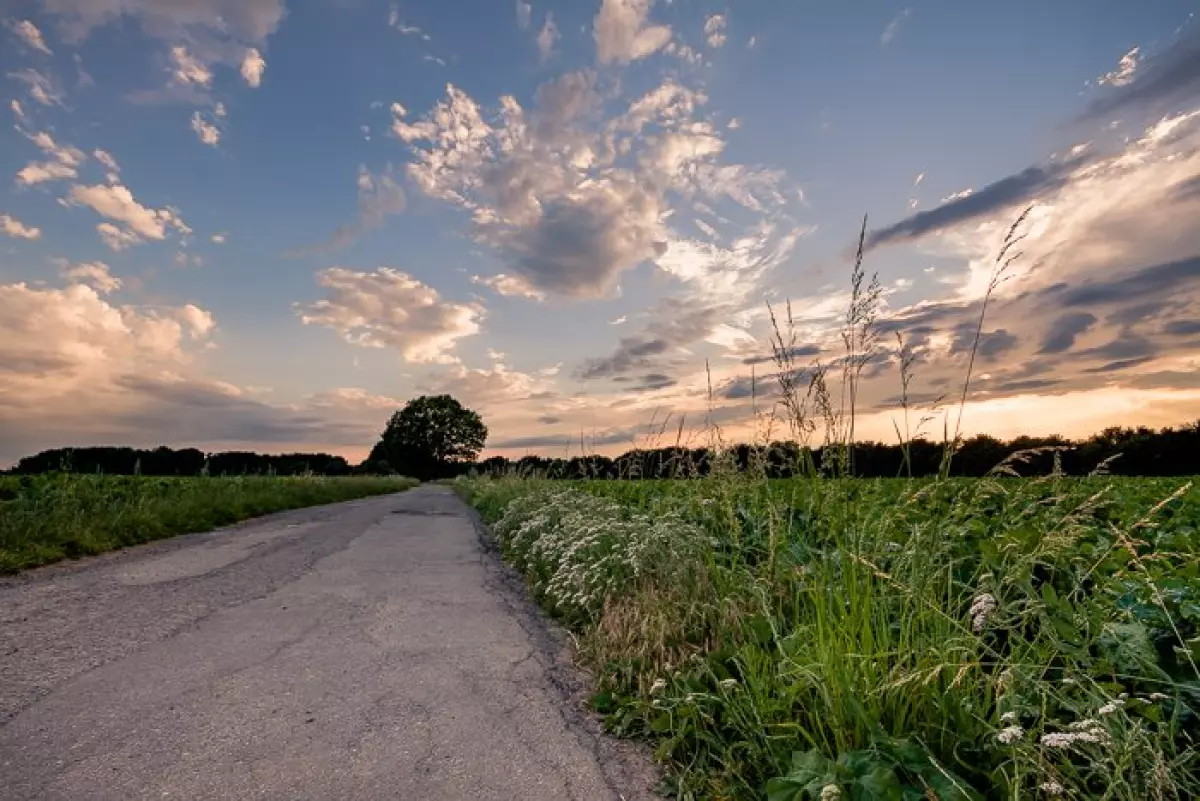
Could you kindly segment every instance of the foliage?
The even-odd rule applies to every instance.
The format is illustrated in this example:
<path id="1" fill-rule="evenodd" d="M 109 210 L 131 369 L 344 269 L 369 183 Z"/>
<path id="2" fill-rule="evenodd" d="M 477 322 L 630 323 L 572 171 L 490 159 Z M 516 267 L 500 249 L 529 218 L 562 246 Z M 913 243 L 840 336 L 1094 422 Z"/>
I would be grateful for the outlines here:
<path id="1" fill-rule="evenodd" d="M 385 462 L 398 472 L 425 480 L 439 478 L 457 474 L 459 466 L 473 461 L 483 448 L 487 437 L 487 429 L 479 415 L 448 395 L 420 396 L 410 401 L 391 417 L 379 441 L 368 458 L 368 463 Z"/>
<path id="2" fill-rule="evenodd" d="M 961 477 L 982 477 L 1014 454 L 1035 452 L 1021 471 L 1029 476 L 1050 473 L 1056 449 L 1061 470 L 1067 475 L 1086 476 L 1103 463 L 1105 471 L 1114 475 L 1141 476 L 1188 476 L 1200 473 L 1200 421 L 1185 425 L 1160 429 L 1111 427 L 1077 442 L 1058 436 L 1037 437 L 1023 436 L 1005 441 L 984 434 L 964 439 L 955 450 L 949 475 Z M 633 479 L 707 476 L 713 462 L 712 448 L 677 446 L 635 448 L 614 458 L 595 454 L 566 459 L 526 456 L 514 461 L 497 455 L 477 464 L 478 473 L 495 476 L 515 473 L 561 479 Z M 945 451 L 944 444 L 916 437 L 897 444 L 857 441 L 846 452 L 853 464 L 853 475 L 870 478 L 892 478 L 909 474 L 918 477 L 937 476 Z M 829 465 L 837 448 L 814 446 L 806 450 L 797 440 L 738 445 L 727 448 L 730 459 L 742 472 L 764 470 L 773 478 L 784 478 L 802 474 L 805 461 Z"/>
<path id="3" fill-rule="evenodd" d="M 176 476 L 222 475 L 299 475 L 314 474 L 336 476 L 350 475 L 356 471 L 343 457 L 320 453 L 302 453 L 267 455 L 250 452 L 234 452 L 206 453 L 194 448 L 174 449 L 163 446 L 153 449 L 137 449 L 129 447 L 99 447 L 55 448 L 21 459 L 10 472 L 14 474 L 29 475 L 52 472 L 99 473 L 110 475 Z"/>
<path id="4" fill-rule="evenodd" d="M 832 479 L 760 480 L 734 472 L 694 481 L 582 482 L 570 490 L 536 479 L 473 479 L 457 482 L 461 492 L 494 524 L 508 557 L 542 587 L 583 529 L 611 538 L 605 549 L 571 563 L 581 586 L 602 589 L 584 614 L 563 615 L 580 637 L 581 654 L 601 676 L 595 704 L 617 733 L 650 737 L 673 770 L 679 798 L 1001 798 L 1063 796 L 1130 799 L 1194 797 L 1200 790 L 1200 563 L 1200 492 L 1164 480 L 1043 478 L 932 481 Z M 643 528 L 665 518 L 686 559 L 662 558 L 661 567 L 632 581 L 620 558 L 645 536 Z M 670 543 L 655 543 L 656 553 L 672 554 Z"/>
<path id="5" fill-rule="evenodd" d="M 93 554 L 187 532 L 205 531 L 257 515 L 404 490 L 416 484 L 414 480 L 399 478 L 247 477 L 151 478 L 57 473 L 36 476 L 0 477 L 0 572 L 9 572 L 73 557 Z"/>

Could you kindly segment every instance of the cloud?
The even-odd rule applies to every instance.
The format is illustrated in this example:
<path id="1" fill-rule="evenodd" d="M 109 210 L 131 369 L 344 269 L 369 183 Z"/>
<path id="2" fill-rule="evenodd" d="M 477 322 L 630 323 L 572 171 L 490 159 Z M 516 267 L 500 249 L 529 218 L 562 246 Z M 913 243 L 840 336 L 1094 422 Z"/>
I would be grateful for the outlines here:
<path id="1" fill-rule="evenodd" d="M 100 261 L 72 264 L 63 258 L 58 261 L 61 275 L 70 283 L 84 284 L 91 287 L 98 293 L 102 295 L 109 294 L 119 289 L 122 285 L 121 280 L 111 274 L 109 266 Z"/>
<path id="2" fill-rule="evenodd" d="M 1060 316 L 1053 322 L 1044 335 L 1039 353 L 1044 354 L 1060 353 L 1070 350 L 1074 345 L 1077 337 L 1092 327 L 1098 321 L 1095 316 L 1086 312 L 1076 312 Z"/>
<path id="3" fill-rule="evenodd" d="M 177 45 L 170 49 L 170 60 L 171 64 L 169 70 L 172 82 L 181 85 L 195 85 L 207 88 L 212 84 L 213 74 L 206 66 L 191 55 L 185 46 Z"/>
<path id="4" fill-rule="evenodd" d="M 65 95 L 58 83 L 50 76 L 31 68 L 25 68 L 8 74 L 9 78 L 25 84 L 30 97 L 39 104 L 45 106 L 62 105 Z"/>
<path id="5" fill-rule="evenodd" d="M 392 134 L 412 146 L 413 158 L 406 169 L 411 180 L 423 193 L 461 208 L 470 214 L 475 240 L 495 249 L 507 265 L 504 274 L 519 277 L 542 294 L 579 299 L 611 296 L 623 273 L 646 261 L 658 262 L 670 247 L 671 232 L 664 222 L 670 215 L 672 198 L 727 198 L 761 214 L 786 202 L 778 188 L 783 173 L 756 170 L 740 164 L 722 164 L 723 142 L 711 124 L 694 118 L 706 97 L 669 79 L 628 104 L 619 112 L 607 116 L 595 73 L 587 70 L 567 73 L 538 87 L 533 108 L 527 111 L 512 96 L 501 97 L 499 114 L 489 116 L 471 97 L 451 84 L 446 98 L 425 116 L 411 122 L 405 107 L 394 104 Z"/>
<path id="6" fill-rule="evenodd" d="M 18 458 L 51 447 L 121 443 L 142 447 L 195 445 L 206 450 L 237 449 L 340 452 L 361 459 L 390 414 L 404 402 L 356 388 L 339 388 L 286 403 L 268 403 L 260 394 L 204 375 L 200 358 L 216 325 L 210 313 L 202 307 L 123 305 L 111 301 L 83 280 L 60 288 L 40 289 L 21 284 L 0 284 L 0 463 L 9 464 Z"/>
<path id="7" fill-rule="evenodd" d="M 546 299 L 546 294 L 536 289 L 525 280 L 519 277 L 501 273 L 491 277 L 472 276 L 472 283 L 486 286 L 502 296 L 521 297 L 536 301 L 542 301 Z"/>
<path id="8" fill-rule="evenodd" d="M 49 161 L 29 163 L 17 173 L 16 179 L 19 184 L 27 186 L 50 181 L 77 177 L 77 169 L 86 159 L 86 155 L 80 150 L 69 145 L 59 145 L 46 131 L 27 136 L 35 145 L 50 157 Z"/>
<path id="9" fill-rule="evenodd" d="M 137 234 L 108 223 L 101 223 L 96 226 L 97 232 L 104 244 L 115 252 L 120 252 L 132 246 L 140 244 L 144 241 Z"/>
<path id="10" fill-rule="evenodd" d="M 259 50 L 255 48 L 248 48 L 240 66 L 240 75 L 251 88 L 258 88 L 261 84 L 266 67 L 266 63 Z"/>
<path id="11" fill-rule="evenodd" d="M 226 243 L 227 239 L 227 235 L 223 233 L 215 233 L 211 235 L 210 240 L 213 244 L 221 245 Z"/>
<path id="12" fill-rule="evenodd" d="M 906 7 L 891 20 L 881 35 L 880 39 L 881 45 L 887 45 L 894 41 L 898 34 L 902 25 L 912 15 L 912 7 Z"/>
<path id="13" fill-rule="evenodd" d="M 530 401 L 534 396 L 541 396 L 552 390 L 553 382 L 550 378 L 512 370 L 501 362 L 488 369 L 471 369 L 461 365 L 452 365 L 436 376 L 420 385 L 420 390 L 428 394 L 450 394 L 472 407 L 484 410 L 494 409 L 507 404 Z"/>
<path id="14" fill-rule="evenodd" d="M 532 4 L 523 0 L 517 0 L 516 5 L 516 16 L 518 27 L 524 30 L 530 26 L 532 17 Z"/>
<path id="15" fill-rule="evenodd" d="M 353 222 L 340 226 L 328 241 L 316 247 L 292 251 L 291 255 L 327 252 L 348 246 L 362 236 L 382 226 L 388 217 L 402 213 L 407 205 L 406 194 L 395 179 L 390 163 L 383 172 L 376 174 L 368 170 L 365 165 L 360 165 L 356 181 L 357 189 L 357 216 Z"/>
<path id="16" fill-rule="evenodd" d="M 319 272 L 316 280 L 326 291 L 327 297 L 309 305 L 297 304 L 296 310 L 304 324 L 322 325 L 333 329 L 349 343 L 363 347 L 396 349 L 406 361 L 420 363 L 446 363 L 455 361 L 450 353 L 458 339 L 477 334 L 484 311 L 481 305 L 473 303 L 459 304 L 443 300 L 437 291 L 403 272 L 384 266 L 370 273 L 354 271 L 343 267 L 332 267 Z"/>
<path id="17" fill-rule="evenodd" d="M 1081 118 L 1087 120 L 1117 116 L 1133 111 L 1173 111 L 1171 107 L 1193 101 L 1200 90 L 1200 27 L 1192 25 L 1166 50 L 1150 58 L 1139 60 L 1140 50 L 1135 48 L 1124 56 L 1116 71 L 1105 76 L 1100 82 L 1109 86 L 1110 90 L 1092 102 Z"/>
<path id="18" fill-rule="evenodd" d="M 602 63 L 626 63 L 644 58 L 663 48 L 671 40 L 672 32 L 670 26 L 646 24 L 652 0 L 602 0 L 601 8 L 595 17 L 593 26 L 598 60 Z"/>
<path id="19" fill-rule="evenodd" d="M 41 32 L 34 23 L 28 20 L 11 21 L 8 26 L 19 39 L 27 46 L 36 51 L 48 56 L 53 54 L 51 50 L 46 44 Z"/>
<path id="20" fill-rule="evenodd" d="M 213 124 L 204 119 L 203 115 L 198 111 L 193 113 L 191 120 L 191 127 L 202 144 L 215 147 L 219 144 L 221 136 L 221 131 Z"/>
<path id="21" fill-rule="evenodd" d="M 128 188 L 120 184 L 90 186 L 72 185 L 68 202 L 74 205 L 87 206 L 100 215 L 125 225 L 128 233 L 144 239 L 163 240 L 169 229 L 173 228 L 183 234 L 190 234 L 191 230 L 183 221 L 176 210 L 170 207 L 159 209 L 148 208 L 137 202 Z"/>
<path id="22" fill-rule="evenodd" d="M 1030 167 L 1017 174 L 1000 179 L 977 191 L 961 196 L 957 196 L 933 209 L 915 214 L 888 227 L 869 232 L 866 248 L 872 249 L 891 242 L 916 240 L 930 233 L 946 229 L 967 221 L 990 215 L 1028 203 L 1040 195 L 1060 188 L 1070 181 L 1073 175 L 1084 163 L 1081 158 Z"/>
<path id="23" fill-rule="evenodd" d="M 1105 74 L 1098 79 L 1098 84 L 1118 87 L 1126 85 L 1133 81 L 1139 62 L 1140 47 L 1135 46 L 1125 53 L 1120 59 L 1116 69 Z"/>
<path id="24" fill-rule="evenodd" d="M 109 171 L 111 180 L 120 173 L 120 169 L 119 165 L 114 157 L 106 151 L 96 148 L 93 152 L 93 157 Z"/>
<path id="25" fill-rule="evenodd" d="M 19 239 L 30 240 L 36 240 L 40 238 L 42 233 L 39 228 L 25 225 L 20 221 L 7 214 L 0 214 L 0 231 L 10 237 Z"/>
<path id="26" fill-rule="evenodd" d="M 539 54 L 542 61 L 549 59 L 553 54 L 554 46 L 560 37 L 559 31 L 551 13 L 547 12 L 544 23 L 536 38 Z"/>
<path id="27" fill-rule="evenodd" d="M 285 15 L 285 0 L 43 0 L 44 10 L 57 17 L 65 35 L 73 41 L 82 40 L 94 29 L 127 17 L 138 22 L 147 34 L 166 40 L 188 39 L 206 48 L 223 41 L 261 42 L 278 28 Z"/>
<path id="28" fill-rule="evenodd" d="M 712 48 L 721 48 L 726 42 L 726 35 L 725 30 L 727 21 L 725 16 L 721 14 L 713 14 L 706 19 L 704 27 L 704 31 L 708 45 Z"/>

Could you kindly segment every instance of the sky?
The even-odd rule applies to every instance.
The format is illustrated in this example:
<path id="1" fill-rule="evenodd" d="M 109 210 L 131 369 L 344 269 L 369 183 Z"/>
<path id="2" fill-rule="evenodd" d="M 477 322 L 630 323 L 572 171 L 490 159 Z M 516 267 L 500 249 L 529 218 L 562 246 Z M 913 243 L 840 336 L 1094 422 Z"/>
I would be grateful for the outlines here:
<path id="1" fill-rule="evenodd" d="M 955 420 L 982 304 L 988 307 L 962 418 L 963 434 L 1084 436 L 1111 425 L 1176 425 L 1200 419 L 1200 46 L 1195 0 L 1015 0 L 1009 3 L 656 0 L 388 2 L 384 0 L 0 0 L 0 84 L 9 125 L 0 130 L 0 466 L 48 447 L 107 444 L 336 453 L 361 460 L 393 412 L 418 394 L 449 393 L 480 412 L 489 429 L 487 455 L 617 453 L 680 424 L 690 442 L 715 421 L 728 441 L 781 435 L 767 420 L 779 400 L 767 309 L 791 305 L 796 364 L 839 365 L 854 249 L 866 214 L 865 269 L 879 280 L 878 345 L 858 396 L 857 436 L 891 442 L 902 422 L 900 361 L 911 361 L 909 428 L 933 436 Z M 993 282 L 1000 242 L 1025 209 L 1018 258 Z"/>

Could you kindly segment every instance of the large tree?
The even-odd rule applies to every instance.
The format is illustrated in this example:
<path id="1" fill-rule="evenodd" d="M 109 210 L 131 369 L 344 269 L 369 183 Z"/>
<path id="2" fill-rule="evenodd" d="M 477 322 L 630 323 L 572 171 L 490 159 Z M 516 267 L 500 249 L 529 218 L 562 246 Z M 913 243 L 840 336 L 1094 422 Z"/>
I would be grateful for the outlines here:
<path id="1" fill-rule="evenodd" d="M 478 413 L 465 407 L 450 395 L 420 396 L 408 402 L 404 408 L 394 413 L 369 458 L 370 462 L 385 461 L 394 471 L 424 480 L 452 475 L 458 471 L 460 465 L 473 461 L 484 447 L 488 431 Z"/>

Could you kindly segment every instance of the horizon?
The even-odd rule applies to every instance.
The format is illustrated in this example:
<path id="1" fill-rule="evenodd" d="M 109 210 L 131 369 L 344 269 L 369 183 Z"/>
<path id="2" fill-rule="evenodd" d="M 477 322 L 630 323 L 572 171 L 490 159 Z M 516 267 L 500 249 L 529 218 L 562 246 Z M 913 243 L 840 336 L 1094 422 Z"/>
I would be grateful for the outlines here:
<path id="1" fill-rule="evenodd" d="M 1200 92 L 1200 31 L 1185 0 L 963 8 L 945 0 L 804 8 L 662 0 L 433 4 L 362 1 L 204 0 L 161 8 L 151 0 L 35 0 L 0 4 L 0 67 L 11 124 L 0 135 L 0 287 L 0 465 L 56 447 L 101 445 L 327 453 L 362 462 L 392 413 L 416 395 L 449 393 L 482 415 L 490 436 L 481 458 L 578 449 L 581 430 L 599 455 L 619 455 L 666 414 L 702 422 L 710 400 L 728 439 L 747 442 L 771 372 L 767 306 L 792 301 L 800 361 L 837 359 L 854 245 L 865 212 L 869 217 L 865 266 L 881 280 L 881 357 L 866 371 L 855 438 L 890 444 L 901 391 L 896 331 L 915 353 L 914 419 L 939 396 L 956 408 L 982 302 L 1003 235 L 1027 206 L 1022 255 L 992 296 L 963 416 L 963 435 L 1086 437 L 1111 426 L 1160 428 L 1193 423 L 1200 407 Z"/>

